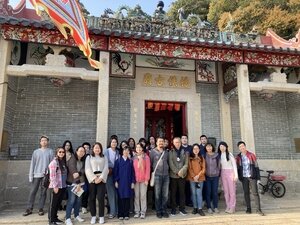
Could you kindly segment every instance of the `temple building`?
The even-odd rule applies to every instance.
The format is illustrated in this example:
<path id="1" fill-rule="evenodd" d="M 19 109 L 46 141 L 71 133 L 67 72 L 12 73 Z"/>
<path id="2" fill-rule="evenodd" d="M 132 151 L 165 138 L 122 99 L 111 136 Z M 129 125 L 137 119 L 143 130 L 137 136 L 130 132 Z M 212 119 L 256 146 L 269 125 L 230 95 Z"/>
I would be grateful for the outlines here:
<path id="1" fill-rule="evenodd" d="M 93 58 L 100 61 L 103 66 L 98 70 L 93 69 L 77 47 L 72 38 L 65 39 L 45 14 L 41 17 L 36 15 L 34 10 L 27 8 L 24 0 L 14 9 L 9 5 L 7 0 L 0 0 L 0 7 L 0 160 L 0 202 L 26 201 L 28 189 L 28 170 L 32 152 L 39 146 L 39 137 L 44 134 L 50 137 L 50 147 L 54 149 L 66 140 L 71 140 L 75 148 L 86 141 L 92 143 L 99 140 L 106 147 L 111 135 L 116 134 L 120 141 L 132 137 L 137 141 L 140 137 L 163 136 L 169 139 L 184 134 L 188 135 L 190 144 L 199 143 L 200 134 L 206 134 L 213 143 L 217 144 L 222 140 L 227 142 L 235 155 L 239 152 L 235 144 L 240 140 L 245 141 L 248 149 L 256 153 L 259 159 L 260 168 L 274 170 L 287 176 L 287 192 L 295 192 L 300 190 L 299 174 L 300 168 L 300 31 L 293 40 L 283 40 L 270 30 L 264 37 L 253 32 L 248 34 L 234 34 L 229 23 L 226 32 L 221 32 L 195 15 L 193 19 L 199 22 L 195 25 L 191 25 L 189 19 L 180 15 L 181 25 L 176 25 L 166 17 L 163 7 L 158 6 L 153 16 L 149 16 L 138 6 L 133 9 L 122 7 L 115 12 L 108 8 L 100 17 L 86 16 L 93 52 Z"/>

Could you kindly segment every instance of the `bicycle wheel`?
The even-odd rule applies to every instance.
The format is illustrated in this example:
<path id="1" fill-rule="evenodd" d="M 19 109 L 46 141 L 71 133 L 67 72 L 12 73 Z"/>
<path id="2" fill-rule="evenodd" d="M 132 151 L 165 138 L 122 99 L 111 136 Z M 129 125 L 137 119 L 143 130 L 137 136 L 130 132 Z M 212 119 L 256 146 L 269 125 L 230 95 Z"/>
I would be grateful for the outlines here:
<path id="1" fill-rule="evenodd" d="M 283 197 L 285 195 L 286 189 L 283 183 L 282 183 L 278 181 L 279 182 L 274 182 L 271 188 L 271 191 L 274 197 L 279 198 Z"/>

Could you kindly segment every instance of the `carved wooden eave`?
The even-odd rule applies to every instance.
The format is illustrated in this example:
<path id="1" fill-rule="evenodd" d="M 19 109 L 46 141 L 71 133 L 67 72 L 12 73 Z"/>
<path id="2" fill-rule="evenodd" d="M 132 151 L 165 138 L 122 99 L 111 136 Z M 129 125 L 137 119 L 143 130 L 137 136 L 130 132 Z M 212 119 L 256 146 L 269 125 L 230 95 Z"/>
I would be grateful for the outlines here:
<path id="1" fill-rule="evenodd" d="M 23 64 L 25 65 L 20 66 L 8 65 L 6 69 L 7 75 L 14 76 L 24 76 L 22 77 L 31 76 L 35 76 L 56 77 L 61 77 L 63 74 L 63 77 L 72 78 L 78 78 L 83 80 L 94 81 L 98 81 L 99 79 L 99 72 L 97 71 L 91 71 L 84 68 L 79 68 L 59 66 L 36 65 Z"/>

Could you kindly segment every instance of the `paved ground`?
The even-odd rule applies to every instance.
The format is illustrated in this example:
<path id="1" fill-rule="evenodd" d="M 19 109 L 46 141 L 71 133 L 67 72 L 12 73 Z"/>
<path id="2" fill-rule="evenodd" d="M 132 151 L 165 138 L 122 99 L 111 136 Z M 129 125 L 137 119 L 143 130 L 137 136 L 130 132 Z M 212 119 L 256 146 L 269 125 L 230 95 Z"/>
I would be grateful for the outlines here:
<path id="1" fill-rule="evenodd" d="M 105 224 L 143 224 L 148 225 L 153 224 L 157 225 L 160 224 L 169 225 L 178 224 L 183 225 L 187 224 L 191 225 L 196 224 L 243 224 L 241 225 L 249 224 L 253 224 L 257 225 L 262 224 L 280 224 L 284 225 L 289 224 L 300 224 L 300 195 L 289 195 L 285 196 L 281 199 L 276 199 L 267 194 L 266 194 L 261 197 L 262 207 L 267 216 L 260 216 L 254 213 L 249 215 L 244 213 L 244 207 L 242 201 L 238 203 L 238 208 L 236 213 L 231 215 L 226 214 L 223 212 L 224 208 L 224 200 L 221 198 L 219 208 L 222 212 L 220 214 L 208 215 L 204 217 L 196 216 L 191 214 L 192 209 L 188 208 L 189 215 L 185 216 L 177 215 L 168 219 L 157 219 L 154 211 L 150 210 L 147 213 L 147 218 L 144 220 L 131 218 L 127 221 L 120 221 L 116 219 L 108 220 L 110 219 L 105 218 Z M 35 210 L 33 214 L 26 217 L 22 216 L 22 212 L 24 211 L 24 206 L 19 205 L 17 206 L 6 206 L 0 213 L 0 224 L 19 224 L 42 225 L 48 224 L 46 215 L 42 216 L 38 216 Z M 90 214 L 85 214 L 81 216 L 86 220 L 83 224 L 90 224 Z M 60 219 L 64 219 L 65 212 L 61 211 L 59 214 Z M 81 223 L 74 223 L 76 225 Z"/>

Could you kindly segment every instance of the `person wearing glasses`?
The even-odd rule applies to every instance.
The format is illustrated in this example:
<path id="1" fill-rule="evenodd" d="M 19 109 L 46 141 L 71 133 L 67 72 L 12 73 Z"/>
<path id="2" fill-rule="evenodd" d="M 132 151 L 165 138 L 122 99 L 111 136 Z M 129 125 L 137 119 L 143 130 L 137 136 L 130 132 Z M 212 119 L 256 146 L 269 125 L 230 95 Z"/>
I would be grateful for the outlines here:
<path id="1" fill-rule="evenodd" d="M 62 200 L 65 193 L 66 187 L 67 174 L 66 159 L 65 152 L 64 148 L 60 147 L 58 147 L 55 152 L 55 158 L 50 162 L 49 166 L 50 182 L 49 187 L 52 191 L 52 193 L 50 197 L 50 202 L 49 209 L 48 213 L 49 225 L 53 225 L 62 224 L 63 222 L 62 220 L 58 219 L 58 217 L 57 212 Z"/>

